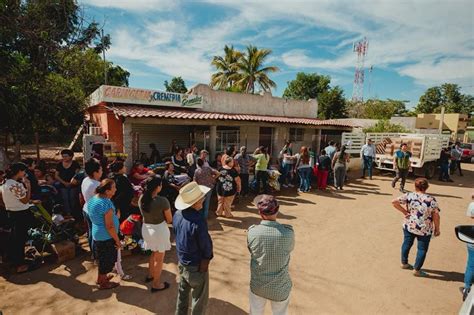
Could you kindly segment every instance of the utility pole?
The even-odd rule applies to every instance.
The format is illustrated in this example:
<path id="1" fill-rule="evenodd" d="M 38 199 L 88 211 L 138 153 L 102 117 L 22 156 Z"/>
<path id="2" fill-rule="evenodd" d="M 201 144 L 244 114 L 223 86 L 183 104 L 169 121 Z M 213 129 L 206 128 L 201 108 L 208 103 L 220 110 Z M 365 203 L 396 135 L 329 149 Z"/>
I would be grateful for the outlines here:
<path id="1" fill-rule="evenodd" d="M 105 55 L 105 46 L 101 47 L 103 48 L 102 55 L 103 53 L 104 70 L 104 84 L 107 85 L 107 65 Z M 104 42 L 104 31 L 102 27 L 101 33 L 101 37 L 102 45 Z"/>
<path id="2" fill-rule="evenodd" d="M 445 108 L 443 105 L 441 108 L 440 122 L 439 125 L 439 134 L 441 135 L 443 133 L 444 117 L 445 112 Z"/>

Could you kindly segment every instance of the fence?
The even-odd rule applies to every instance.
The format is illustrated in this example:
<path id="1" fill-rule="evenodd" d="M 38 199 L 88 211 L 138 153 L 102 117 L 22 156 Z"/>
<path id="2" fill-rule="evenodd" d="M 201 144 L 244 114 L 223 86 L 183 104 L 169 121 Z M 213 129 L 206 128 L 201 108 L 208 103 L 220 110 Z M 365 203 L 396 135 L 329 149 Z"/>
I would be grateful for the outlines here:
<path id="1" fill-rule="evenodd" d="M 5 135 L 0 135 L 0 170 L 6 169 L 5 168 L 8 163 L 19 161 L 26 158 L 31 158 L 38 161 L 41 160 L 48 164 L 58 162 L 61 158 L 60 152 L 61 150 L 69 147 L 75 135 L 73 134 L 51 135 L 34 133 L 36 134 L 28 135 L 24 134 L 15 136 L 16 140 L 11 136 Z M 82 150 L 80 141 L 77 142 L 74 148 L 75 154 L 75 159 L 80 161 L 82 158 Z"/>

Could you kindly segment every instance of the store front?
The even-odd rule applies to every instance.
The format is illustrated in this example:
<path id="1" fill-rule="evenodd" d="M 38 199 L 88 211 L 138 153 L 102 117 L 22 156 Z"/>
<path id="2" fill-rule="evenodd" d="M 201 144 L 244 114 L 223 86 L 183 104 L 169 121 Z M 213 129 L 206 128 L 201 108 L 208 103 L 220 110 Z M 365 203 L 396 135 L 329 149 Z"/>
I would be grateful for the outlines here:
<path id="1" fill-rule="evenodd" d="M 210 152 L 212 157 L 217 153 L 222 152 L 228 145 L 247 146 L 250 152 L 262 145 L 268 147 L 273 157 L 277 156 L 285 141 L 290 140 L 294 143 L 294 151 L 304 144 L 318 151 L 323 132 L 340 132 L 353 130 L 350 124 L 333 121 L 316 119 L 318 103 L 314 100 L 306 101 L 290 100 L 274 97 L 267 93 L 263 95 L 254 95 L 211 90 L 207 85 L 199 84 L 190 90 L 190 94 L 182 94 L 129 88 L 102 86 L 91 95 L 87 112 L 88 119 L 95 128 L 99 128 L 108 142 L 112 142 L 117 151 L 125 153 L 131 158 L 127 159 L 127 164 L 140 157 L 141 153 L 149 154 L 149 143 L 154 143 L 162 155 L 169 154 L 173 141 L 182 148 L 195 144 L 201 149 L 205 148 Z"/>

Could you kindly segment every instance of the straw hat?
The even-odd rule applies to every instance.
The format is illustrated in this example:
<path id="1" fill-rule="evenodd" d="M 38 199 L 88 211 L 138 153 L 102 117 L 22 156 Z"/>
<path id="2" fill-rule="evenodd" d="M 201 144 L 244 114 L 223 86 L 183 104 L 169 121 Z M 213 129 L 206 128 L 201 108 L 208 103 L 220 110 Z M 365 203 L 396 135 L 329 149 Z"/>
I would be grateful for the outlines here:
<path id="1" fill-rule="evenodd" d="M 203 185 L 199 185 L 194 181 L 189 183 L 180 189 L 179 194 L 175 202 L 175 208 L 179 210 L 183 210 L 188 208 L 201 199 L 205 197 L 205 196 L 211 189 Z"/>

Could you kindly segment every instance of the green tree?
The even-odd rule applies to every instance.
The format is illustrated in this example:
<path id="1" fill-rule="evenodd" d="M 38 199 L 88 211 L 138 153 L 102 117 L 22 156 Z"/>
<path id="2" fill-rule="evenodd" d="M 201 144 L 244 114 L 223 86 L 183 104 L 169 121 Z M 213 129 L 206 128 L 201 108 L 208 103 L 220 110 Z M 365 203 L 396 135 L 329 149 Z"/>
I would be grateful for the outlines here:
<path id="1" fill-rule="evenodd" d="M 331 77 L 323 75 L 319 75 L 316 73 L 308 73 L 300 72 L 296 74 L 296 79 L 289 82 L 287 88 L 284 90 L 283 97 L 288 98 L 301 100 L 316 99 L 323 93 L 328 91 L 330 87 Z"/>
<path id="2" fill-rule="evenodd" d="M 407 112 L 405 104 L 403 101 L 395 100 L 390 99 L 386 100 L 370 99 L 365 102 L 364 107 L 364 118 L 371 119 L 389 119 L 394 116 L 404 116 Z"/>
<path id="3" fill-rule="evenodd" d="M 239 78 L 236 82 L 236 85 L 240 86 L 246 93 L 255 93 L 255 85 L 258 85 L 264 91 L 270 91 L 271 89 L 276 87 L 276 83 L 268 77 L 268 73 L 279 71 L 279 68 L 275 66 L 268 66 L 264 67 L 265 59 L 273 52 L 269 49 L 258 49 L 256 46 L 248 45 L 246 51 L 237 62 Z"/>
<path id="4" fill-rule="evenodd" d="M 420 98 L 416 110 L 419 113 L 439 113 L 444 105 L 446 113 L 458 113 L 469 114 L 474 111 L 473 96 L 464 94 L 461 93 L 461 89 L 457 84 L 445 83 L 444 85 L 428 88 Z"/>
<path id="5" fill-rule="evenodd" d="M 225 45 L 224 50 L 224 56 L 214 56 L 211 64 L 216 68 L 217 72 L 211 75 L 211 79 L 210 86 L 222 90 L 228 89 L 234 87 L 234 83 L 239 79 L 237 63 L 240 58 L 242 57 L 242 53 L 234 49 L 234 47 Z"/>
<path id="6" fill-rule="evenodd" d="M 184 93 L 188 92 L 187 91 L 184 80 L 180 77 L 173 77 L 170 84 L 169 84 L 167 80 L 165 80 L 164 85 L 166 89 L 167 92 Z"/>
<path id="7" fill-rule="evenodd" d="M 389 120 L 383 119 L 384 120 L 379 120 L 374 126 L 367 128 L 363 129 L 364 134 L 365 133 L 377 133 L 388 132 L 401 133 L 405 133 L 409 131 L 406 128 L 401 125 L 397 124 L 391 124 Z"/>
<path id="8" fill-rule="evenodd" d="M 314 73 L 309 74 L 301 72 L 297 74 L 296 79 L 289 82 L 287 88 L 284 90 L 283 97 L 294 99 L 302 100 L 317 99 L 319 106 L 318 113 L 318 117 L 325 119 L 342 118 L 347 117 L 346 104 L 342 90 L 339 86 L 331 87 L 330 84 L 331 80 L 329 76 L 321 75 Z"/>
<path id="9" fill-rule="evenodd" d="M 50 134 L 69 133 L 81 124 L 86 97 L 104 82 L 104 66 L 108 73 L 109 83 L 115 85 L 128 85 L 129 72 L 109 62 L 104 63 L 98 54 L 110 46 L 110 36 L 99 37 L 100 30 L 97 23 L 85 23 L 76 1 L 72 0 L 44 1 L 24 0 L 26 1 L 4 1 L 0 3 L 0 132 L 7 132 L 17 134 L 37 132 Z"/>
<path id="10" fill-rule="evenodd" d="M 374 99 L 370 99 L 364 102 L 357 102 L 347 101 L 347 111 L 350 117 L 368 119 L 389 119 L 394 116 L 408 116 L 409 112 L 407 110 L 405 105 L 406 101 L 388 99 L 386 100 Z"/>
<path id="11" fill-rule="evenodd" d="M 338 85 L 329 89 L 328 91 L 321 93 L 318 99 L 319 106 L 318 111 L 318 117 L 324 119 L 329 119 L 342 118 L 347 117 L 345 102 L 343 91 Z"/>

